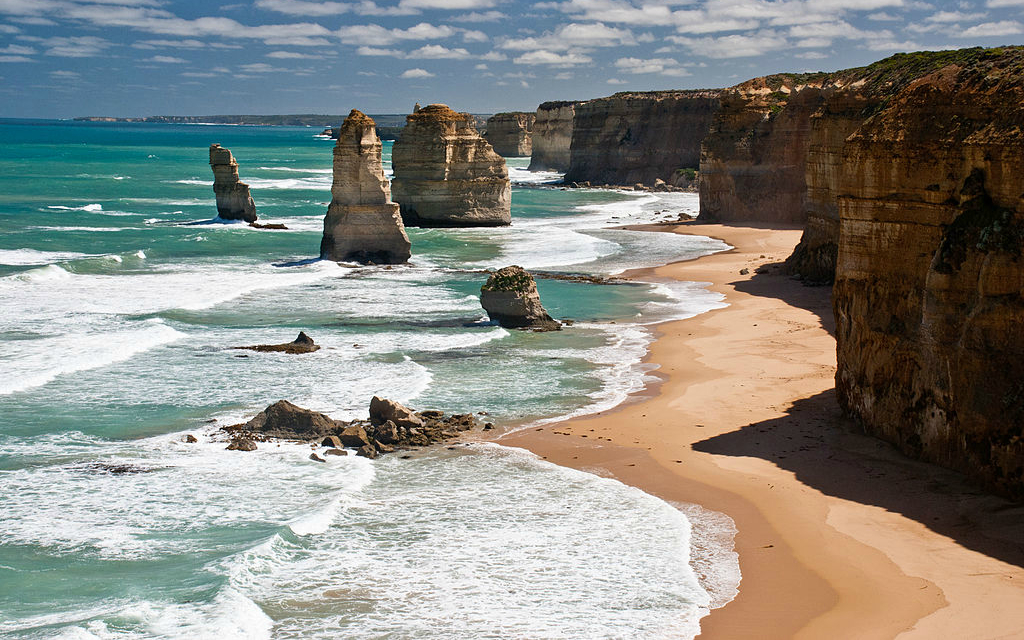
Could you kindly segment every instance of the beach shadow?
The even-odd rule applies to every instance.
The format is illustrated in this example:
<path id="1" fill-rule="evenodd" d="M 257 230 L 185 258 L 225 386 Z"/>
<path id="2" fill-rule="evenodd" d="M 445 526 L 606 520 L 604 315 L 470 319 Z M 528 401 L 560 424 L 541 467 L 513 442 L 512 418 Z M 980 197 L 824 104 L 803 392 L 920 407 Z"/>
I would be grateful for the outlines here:
<path id="1" fill-rule="evenodd" d="M 896 512 L 956 541 L 965 547 L 1014 565 L 1024 567 L 1024 506 L 983 492 L 959 474 L 937 466 L 907 458 L 887 443 L 861 433 L 854 421 L 844 416 L 837 405 L 834 389 L 794 403 L 785 416 L 745 426 L 735 431 L 695 443 L 694 450 L 717 455 L 761 458 L 793 472 L 800 481 L 828 495 Z"/>
<path id="2" fill-rule="evenodd" d="M 808 285 L 783 273 L 783 262 L 769 262 L 762 267 L 762 271 L 755 271 L 749 279 L 739 280 L 729 283 L 739 291 L 754 296 L 781 299 L 791 306 L 807 310 L 818 316 L 822 328 L 835 338 L 835 324 L 832 306 L 832 286 Z"/>

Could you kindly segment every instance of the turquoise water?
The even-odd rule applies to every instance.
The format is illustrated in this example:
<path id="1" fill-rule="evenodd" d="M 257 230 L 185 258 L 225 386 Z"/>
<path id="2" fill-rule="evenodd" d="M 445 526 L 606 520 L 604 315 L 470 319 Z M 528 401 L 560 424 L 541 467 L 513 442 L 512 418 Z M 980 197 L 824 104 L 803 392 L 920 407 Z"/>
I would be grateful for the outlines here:
<path id="1" fill-rule="evenodd" d="M 698 285 L 657 283 L 601 285 L 542 279 L 537 284 L 549 313 L 576 323 L 559 333 L 510 332 L 488 323 L 477 300 L 485 269 L 519 263 L 528 269 L 564 273 L 611 274 L 722 249 L 718 241 L 615 229 L 622 223 L 658 220 L 697 210 L 695 196 L 560 190 L 535 184 L 556 177 L 525 172 L 527 159 L 511 159 L 514 225 L 506 229 L 410 230 L 413 263 L 389 269 L 315 261 L 330 190 L 331 141 L 315 137 L 316 129 L 0 121 L 0 477 L 0 633 L 16 637 L 474 637 L 692 637 L 699 614 L 725 593 L 697 580 L 690 566 L 691 521 L 676 509 L 616 482 L 548 465 L 524 453 L 487 445 L 425 453 L 416 460 L 336 458 L 325 466 L 307 461 L 308 447 L 263 447 L 253 455 L 227 451 L 213 437 L 211 424 L 239 421 L 281 397 L 339 418 L 364 417 L 369 398 L 380 394 L 420 408 L 487 412 L 494 423 L 511 426 L 610 407 L 644 384 L 643 357 L 653 322 L 697 314 L 721 303 Z M 287 232 L 216 222 L 206 148 L 215 141 L 233 150 L 264 222 L 284 222 Z M 238 353 L 231 346 L 290 341 L 302 329 L 324 347 L 309 355 Z M 94 466 L 113 461 L 132 463 L 144 472 L 116 476 Z M 627 530 L 642 538 L 625 555 L 608 545 Z M 180 443 L 183 431 L 199 436 L 198 446 Z"/>

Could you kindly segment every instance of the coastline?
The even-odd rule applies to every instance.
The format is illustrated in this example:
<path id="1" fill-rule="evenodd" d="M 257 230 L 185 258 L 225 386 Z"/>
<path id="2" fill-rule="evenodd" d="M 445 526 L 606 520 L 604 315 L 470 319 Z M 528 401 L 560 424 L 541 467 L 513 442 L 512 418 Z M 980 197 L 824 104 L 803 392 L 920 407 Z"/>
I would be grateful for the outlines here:
<path id="1" fill-rule="evenodd" d="M 701 620 L 701 638 L 944 637 L 985 638 L 1013 637 L 1024 625 L 1024 612 L 1016 605 L 1024 599 L 1024 507 L 978 492 L 952 472 L 905 458 L 880 441 L 862 435 L 841 414 L 834 396 L 835 347 L 829 287 L 807 287 L 773 270 L 757 274 L 757 266 L 781 263 L 799 240 L 801 230 L 685 223 L 671 226 L 651 225 L 644 229 L 716 237 L 733 246 L 734 250 L 624 274 L 641 280 L 696 280 L 725 295 L 728 307 L 659 325 L 645 362 L 656 364 L 659 380 L 612 410 L 506 434 L 497 439 L 502 444 L 524 448 L 558 464 L 609 475 L 671 502 L 690 502 L 732 517 L 738 530 L 735 542 L 742 574 L 738 597 Z"/>

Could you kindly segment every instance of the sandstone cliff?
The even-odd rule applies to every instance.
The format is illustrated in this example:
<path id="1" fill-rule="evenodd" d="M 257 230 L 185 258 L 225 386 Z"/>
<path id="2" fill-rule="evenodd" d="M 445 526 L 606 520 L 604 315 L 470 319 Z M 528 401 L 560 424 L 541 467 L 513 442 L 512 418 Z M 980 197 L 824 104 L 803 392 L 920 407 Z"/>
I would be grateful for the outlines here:
<path id="1" fill-rule="evenodd" d="M 636 93 L 622 93 L 581 103 L 575 109 L 569 168 L 565 177 L 566 182 L 589 182 L 597 184 L 632 185 L 636 183 L 652 185 L 657 178 L 672 184 L 677 171 L 697 168 L 700 160 L 701 145 L 720 106 L 718 89 L 694 91 L 667 91 Z"/>
<path id="2" fill-rule="evenodd" d="M 504 157 L 527 157 L 532 155 L 532 136 L 533 128 L 536 117 L 535 113 L 513 112 L 507 112 L 494 115 L 487 120 L 485 137 L 496 153 Z"/>
<path id="3" fill-rule="evenodd" d="M 498 226 L 510 224 L 511 188 L 505 162 L 478 133 L 471 114 L 455 112 L 445 105 L 435 104 L 427 106 L 408 116 L 406 126 L 391 152 L 394 175 L 392 190 L 395 201 L 399 203 L 405 224 L 412 226 L 437 227 Z"/>
<path id="4" fill-rule="evenodd" d="M 214 183 L 213 188 L 216 198 L 216 204 L 219 218 L 230 220 L 243 220 L 247 222 L 255 222 L 258 218 L 255 205 L 250 193 L 248 184 L 240 181 L 238 171 L 238 165 L 229 149 L 223 148 L 218 144 L 211 144 L 209 151 L 209 160 L 214 176 Z"/>
<path id="5" fill-rule="evenodd" d="M 520 266 L 512 265 L 498 270 L 491 274 L 481 289 L 481 305 L 492 320 L 507 328 L 532 329 L 542 331 L 561 330 L 560 323 L 552 319 L 545 310 L 541 303 L 534 278 Z"/>
<path id="6" fill-rule="evenodd" d="M 549 170 L 564 172 L 569 170 L 575 108 L 580 102 L 564 101 L 541 103 L 536 112 L 532 138 L 532 151 L 529 171 Z"/>
<path id="7" fill-rule="evenodd" d="M 1024 48 L 909 54 L 903 64 L 916 63 L 912 81 L 891 95 L 845 144 L 838 187 L 839 237 L 834 303 L 838 348 L 837 392 L 843 408 L 859 419 L 867 431 L 892 442 L 908 454 L 963 471 L 998 492 L 1021 500 L 1024 494 L 1024 310 Z"/>
<path id="8" fill-rule="evenodd" d="M 384 176 L 381 159 L 382 145 L 376 133 L 374 120 L 353 109 L 340 128 L 338 140 L 334 146 L 332 197 L 324 222 L 324 230 L 321 246 L 321 257 L 326 260 L 369 262 L 381 264 L 405 263 L 410 258 L 410 243 L 400 216 L 398 204 L 391 202 L 388 181 Z"/>

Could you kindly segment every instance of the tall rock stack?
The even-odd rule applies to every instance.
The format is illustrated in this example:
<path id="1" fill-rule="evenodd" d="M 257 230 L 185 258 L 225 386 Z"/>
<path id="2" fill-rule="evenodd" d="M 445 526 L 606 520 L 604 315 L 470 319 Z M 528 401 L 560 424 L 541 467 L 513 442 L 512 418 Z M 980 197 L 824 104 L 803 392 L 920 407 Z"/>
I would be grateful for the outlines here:
<path id="1" fill-rule="evenodd" d="M 329 260 L 384 264 L 404 263 L 411 257 L 410 242 L 404 228 L 397 203 L 391 202 L 388 181 L 384 176 L 381 158 L 382 144 L 376 132 L 375 121 L 358 110 L 352 110 L 340 128 L 338 140 L 334 147 L 332 197 L 324 223 L 324 232 L 321 244 L 321 257 Z"/>
<path id="2" fill-rule="evenodd" d="M 567 171 L 570 165 L 570 155 L 575 109 L 581 103 L 570 101 L 543 102 L 537 109 L 531 138 L 532 150 L 529 170 L 534 171 L 542 170 Z"/>
<path id="3" fill-rule="evenodd" d="M 506 328 L 529 329 L 540 331 L 556 331 L 561 329 L 561 324 L 548 314 L 541 303 L 534 277 L 517 264 L 496 271 L 490 275 L 487 281 L 481 288 L 481 305 L 492 320 Z"/>
<path id="4" fill-rule="evenodd" d="M 506 112 L 493 115 L 487 120 L 485 137 L 492 146 L 495 152 L 504 157 L 529 157 L 532 153 L 532 132 L 536 117 L 534 113 L 514 112 Z"/>
<path id="5" fill-rule="evenodd" d="M 505 161 L 478 132 L 471 114 L 455 112 L 444 104 L 431 104 L 409 115 L 400 140 L 393 146 L 392 161 L 394 170 L 393 197 L 399 203 L 403 220 L 408 226 L 441 227 L 503 226 L 510 224 L 511 188 Z"/>
<path id="6" fill-rule="evenodd" d="M 230 220 L 243 220 L 251 223 L 257 220 L 256 208 L 249 189 L 249 185 L 239 180 L 238 165 L 230 150 L 224 148 L 219 144 L 211 144 L 209 151 L 209 161 L 214 174 L 214 183 L 213 188 L 216 198 L 216 204 L 219 218 Z"/>

